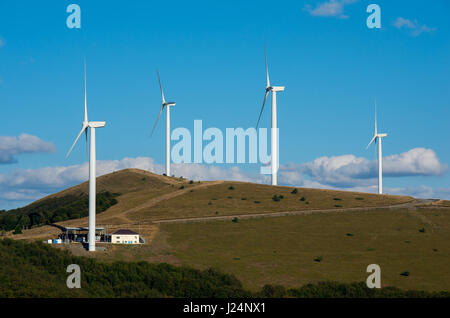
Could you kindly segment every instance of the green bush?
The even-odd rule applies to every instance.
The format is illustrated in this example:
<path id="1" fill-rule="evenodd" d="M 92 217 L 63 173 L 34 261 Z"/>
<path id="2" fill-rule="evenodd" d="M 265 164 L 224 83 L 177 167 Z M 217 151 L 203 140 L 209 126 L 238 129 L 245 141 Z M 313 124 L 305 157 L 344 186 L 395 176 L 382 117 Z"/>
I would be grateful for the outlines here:
<path id="1" fill-rule="evenodd" d="M 296 188 L 294 188 L 291 193 L 292 194 L 297 194 L 298 193 L 298 189 Z"/>
<path id="2" fill-rule="evenodd" d="M 405 271 L 399 274 L 402 276 L 407 276 L 405 277 L 410 276 L 410 272 L 409 271 Z"/>

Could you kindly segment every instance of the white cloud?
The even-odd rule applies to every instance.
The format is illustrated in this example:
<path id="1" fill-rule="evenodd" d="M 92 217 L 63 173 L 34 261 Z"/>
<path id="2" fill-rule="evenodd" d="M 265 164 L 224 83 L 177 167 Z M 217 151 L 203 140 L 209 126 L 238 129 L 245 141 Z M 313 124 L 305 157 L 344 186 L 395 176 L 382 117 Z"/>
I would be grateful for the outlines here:
<path id="1" fill-rule="evenodd" d="M 55 151 L 55 147 L 52 143 L 46 142 L 35 136 L 27 134 L 22 134 L 18 137 L 0 136 L 0 164 L 5 164 L 18 162 L 15 156 L 27 153 L 51 152 Z"/>
<path id="2" fill-rule="evenodd" d="M 393 25 L 397 28 L 400 29 L 404 28 L 409 30 L 411 35 L 415 37 L 418 36 L 423 33 L 431 33 L 433 32 L 438 28 L 430 27 L 424 24 L 420 24 L 417 20 L 411 21 L 413 20 L 402 18 L 404 17 L 399 17 L 394 21 Z"/>
<path id="3" fill-rule="evenodd" d="M 359 157 L 352 155 L 341 155 L 343 156 L 326 157 L 326 156 L 318 158 L 311 162 L 297 165 L 297 170 L 308 176 L 313 180 L 331 186 L 345 187 L 366 186 L 373 184 L 373 179 L 377 178 L 378 169 L 376 160 L 372 161 L 365 158 Z M 401 154 L 388 156 L 383 158 L 383 176 L 388 177 L 417 176 L 436 176 L 444 174 L 447 170 L 447 165 L 441 164 L 436 154 L 433 150 L 424 148 L 415 148 Z"/>
<path id="4" fill-rule="evenodd" d="M 310 5 L 306 5 L 304 8 L 311 16 L 334 17 L 344 18 L 348 18 L 348 16 L 344 14 L 344 7 L 349 4 L 356 2 L 358 0 L 331 0 L 317 4 L 314 8 Z"/>

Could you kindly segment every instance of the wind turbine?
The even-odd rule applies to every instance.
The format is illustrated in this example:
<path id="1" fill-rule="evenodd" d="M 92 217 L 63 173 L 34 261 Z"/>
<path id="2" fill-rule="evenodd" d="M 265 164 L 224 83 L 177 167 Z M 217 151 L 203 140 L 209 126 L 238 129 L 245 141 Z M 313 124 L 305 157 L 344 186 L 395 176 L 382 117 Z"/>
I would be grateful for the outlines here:
<path id="1" fill-rule="evenodd" d="M 369 147 L 372 142 L 378 143 L 378 193 L 382 195 L 382 142 L 382 138 L 386 137 L 388 135 L 385 133 L 378 133 L 377 130 L 377 119 L 376 100 L 375 102 L 375 122 L 374 135 L 373 137 L 367 146 L 366 149 Z"/>
<path id="2" fill-rule="evenodd" d="M 96 208 L 96 152 L 95 129 L 104 127 L 107 123 L 104 121 L 88 121 L 87 108 L 86 78 L 86 61 L 84 64 L 85 97 L 84 104 L 84 119 L 82 123 L 82 127 L 75 141 L 67 153 L 66 158 L 68 158 L 78 140 L 84 131 L 86 138 L 86 145 L 87 143 L 87 134 L 88 128 L 90 133 L 89 154 L 89 228 L 88 237 L 89 251 L 95 251 L 95 244 L 96 230 L 95 226 Z"/>
<path id="3" fill-rule="evenodd" d="M 277 118 L 277 110 L 276 93 L 279 92 L 284 91 L 285 87 L 283 86 L 271 86 L 270 84 L 268 66 L 267 60 L 266 47 L 264 47 L 265 58 L 266 72 L 266 83 L 265 94 L 262 107 L 261 109 L 256 127 L 256 131 L 258 128 L 259 122 L 264 108 L 267 97 L 270 91 L 272 93 L 272 97 L 271 132 L 271 165 L 272 181 L 272 185 L 277 185 L 278 154 L 278 141 Z"/>
<path id="4" fill-rule="evenodd" d="M 174 102 L 166 102 L 164 95 L 162 86 L 159 73 L 160 72 L 156 71 L 159 83 L 162 99 L 162 105 L 155 123 L 152 130 L 151 135 L 153 135 L 153 133 L 156 127 L 161 114 L 165 106 L 166 108 L 166 175 L 168 176 L 172 175 L 170 173 L 170 108 L 171 106 L 175 106 L 177 104 Z"/>

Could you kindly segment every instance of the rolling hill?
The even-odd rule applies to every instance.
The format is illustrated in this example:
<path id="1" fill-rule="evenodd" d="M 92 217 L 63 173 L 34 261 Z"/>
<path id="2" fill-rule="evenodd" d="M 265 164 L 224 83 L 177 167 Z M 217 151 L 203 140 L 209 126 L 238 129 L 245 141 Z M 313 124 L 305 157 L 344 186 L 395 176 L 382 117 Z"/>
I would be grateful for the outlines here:
<path id="1" fill-rule="evenodd" d="M 157 222 L 168 220 L 203 218 L 217 218 L 228 216 L 262 215 L 275 213 L 326 210 L 339 210 L 353 208 L 381 207 L 408 203 L 414 200 L 410 197 L 315 189 L 284 187 L 274 187 L 266 185 L 231 181 L 210 181 L 202 182 L 158 175 L 140 169 L 124 169 L 97 178 L 97 202 L 97 214 L 97 224 L 107 226 L 111 229 L 118 227 L 129 227 L 133 228 L 137 225 L 145 227 Z M 42 216 L 47 221 L 39 225 L 53 223 L 59 226 L 87 226 L 87 216 L 88 181 L 78 185 L 41 199 L 23 208 L 6 212 L 7 215 L 45 215 L 49 210 L 64 207 L 63 220 L 50 216 Z M 47 226 L 34 226 L 30 229 L 24 229 L 22 234 L 14 235 L 15 238 L 45 238 L 54 236 L 58 228 Z M 70 214 L 64 210 L 76 210 Z M 77 213 L 77 209 L 84 209 L 82 213 Z"/>
<path id="2" fill-rule="evenodd" d="M 197 181 L 157 175 L 137 169 L 127 169 L 99 177 L 97 181 L 98 193 L 112 193 L 116 202 L 97 215 L 97 225 L 106 227 L 108 232 L 122 227 L 137 231 L 146 239 L 146 244 L 138 246 L 102 245 L 102 250 L 90 254 L 77 244 L 60 245 L 56 248 L 70 251 L 72 255 L 93 257 L 108 264 L 118 261 L 143 261 L 187 266 L 202 270 L 214 268 L 238 278 L 245 288 L 254 292 L 269 284 L 293 288 L 323 281 L 336 281 L 344 283 L 362 282 L 367 277 L 366 268 L 368 264 L 379 264 L 382 269 L 382 286 L 394 286 L 405 290 L 409 289 L 433 291 L 450 290 L 450 272 L 447 267 L 450 260 L 450 208 L 447 201 L 415 199 L 411 197 L 316 189 L 285 187 L 229 181 Z M 11 230 L 7 236 L 14 239 L 39 240 L 54 237 L 61 231 L 51 224 L 24 230 L 22 234 L 13 235 Z M 88 184 L 84 183 L 36 201 L 23 209 L 33 210 L 38 205 L 70 197 L 86 197 Z M 86 226 L 89 220 L 85 217 L 55 223 L 59 226 Z"/>

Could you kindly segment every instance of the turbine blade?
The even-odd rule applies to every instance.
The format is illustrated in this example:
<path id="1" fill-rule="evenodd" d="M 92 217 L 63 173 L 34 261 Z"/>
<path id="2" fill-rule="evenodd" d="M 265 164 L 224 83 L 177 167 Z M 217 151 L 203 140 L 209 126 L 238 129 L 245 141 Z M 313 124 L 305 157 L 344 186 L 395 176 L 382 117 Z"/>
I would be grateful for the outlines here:
<path id="1" fill-rule="evenodd" d="M 161 108 L 155 123 L 152 130 L 151 135 L 152 136 L 155 129 L 157 125 L 157 123 L 163 110 L 164 106 L 164 103 Z"/>
<path id="2" fill-rule="evenodd" d="M 88 146 L 88 138 L 87 129 L 84 130 L 85 134 L 86 146 L 86 155 L 89 155 Z"/>
<path id="3" fill-rule="evenodd" d="M 161 93 L 162 97 L 162 103 L 165 104 L 165 100 L 162 86 L 159 73 L 157 69 L 156 73 L 157 72 L 158 79 Z"/>
<path id="4" fill-rule="evenodd" d="M 83 126 L 77 137 L 69 150 L 66 156 L 66 158 L 68 158 L 74 147 L 81 135 L 87 128 L 87 125 L 83 124 Z"/>
<path id="5" fill-rule="evenodd" d="M 265 87 L 270 87 L 270 83 L 269 76 L 268 66 L 266 50 L 266 46 L 264 45 L 265 62 L 266 70 L 266 84 L 267 86 Z"/>
<path id="6" fill-rule="evenodd" d="M 375 143 L 376 141 L 377 136 L 375 134 L 374 136 L 369 143 L 366 148 L 367 150 L 368 148 L 375 139 Z"/>
<path id="7" fill-rule="evenodd" d="M 266 90 L 262 106 L 258 119 L 256 126 L 256 131 L 258 128 L 258 127 L 261 116 L 262 115 L 265 104 L 269 91 L 267 90 Z"/>
<path id="8" fill-rule="evenodd" d="M 84 60 L 84 79 L 85 89 L 84 112 L 84 122 L 88 122 L 87 105 L 87 97 L 86 80 L 86 57 Z"/>

